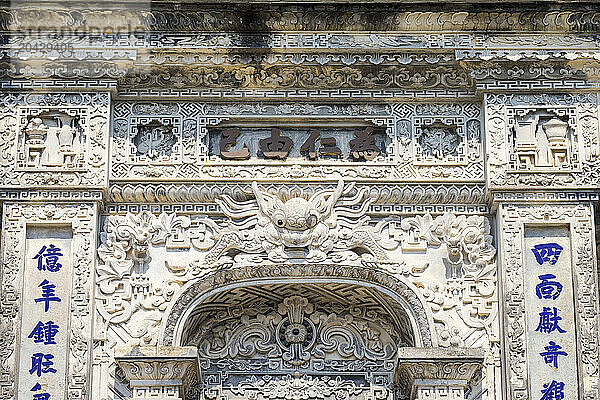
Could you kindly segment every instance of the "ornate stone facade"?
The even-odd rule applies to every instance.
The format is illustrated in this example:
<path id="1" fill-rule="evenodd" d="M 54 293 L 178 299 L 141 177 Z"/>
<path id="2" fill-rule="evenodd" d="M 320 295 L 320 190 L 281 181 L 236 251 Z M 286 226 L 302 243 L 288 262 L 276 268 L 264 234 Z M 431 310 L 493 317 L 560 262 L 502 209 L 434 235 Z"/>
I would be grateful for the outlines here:
<path id="1" fill-rule="evenodd" d="M 0 293 L 0 399 L 355 400 L 512 400 L 600 399 L 597 236 L 595 221 L 600 183 L 600 24 L 596 5 L 545 2 L 502 5 L 365 3 L 271 4 L 254 1 L 221 5 L 169 1 L 89 4 L 67 0 L 61 6 L 30 2 L 0 8 L 0 137 L 0 199 L 2 206 Z"/>

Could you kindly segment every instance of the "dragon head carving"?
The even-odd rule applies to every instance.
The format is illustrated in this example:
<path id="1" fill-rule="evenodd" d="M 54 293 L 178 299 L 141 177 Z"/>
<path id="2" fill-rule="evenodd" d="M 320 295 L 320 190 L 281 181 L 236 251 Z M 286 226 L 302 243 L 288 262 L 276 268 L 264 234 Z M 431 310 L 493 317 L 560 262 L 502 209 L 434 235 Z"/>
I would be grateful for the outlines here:
<path id="1" fill-rule="evenodd" d="M 252 185 L 253 191 L 257 200 L 258 206 L 261 214 L 266 217 L 276 228 L 294 231 L 305 231 L 314 228 L 318 223 L 322 222 L 330 216 L 336 203 L 343 192 L 343 181 L 339 181 L 335 191 L 325 191 L 313 194 L 308 200 L 301 197 L 294 197 L 284 202 L 274 195 L 259 190 L 256 181 Z"/>
<path id="2" fill-rule="evenodd" d="M 370 228 L 366 225 L 369 220 L 366 211 L 372 200 L 368 195 L 366 188 L 357 191 L 354 195 L 344 199 L 353 189 L 353 183 L 344 187 L 344 183 L 341 179 L 333 189 L 320 190 L 308 197 L 296 196 L 286 200 L 259 188 L 256 182 L 252 183 L 252 189 L 255 199 L 241 202 L 224 195 L 216 200 L 228 218 L 227 227 L 216 235 L 218 242 L 206 257 L 206 262 L 214 262 L 224 255 L 239 252 L 253 254 L 265 252 L 271 261 L 280 262 L 290 258 L 289 249 L 307 248 L 308 252 L 306 259 L 312 261 L 324 261 L 333 250 L 339 252 L 359 248 L 381 259 L 385 258 L 383 251 L 374 241 Z"/>

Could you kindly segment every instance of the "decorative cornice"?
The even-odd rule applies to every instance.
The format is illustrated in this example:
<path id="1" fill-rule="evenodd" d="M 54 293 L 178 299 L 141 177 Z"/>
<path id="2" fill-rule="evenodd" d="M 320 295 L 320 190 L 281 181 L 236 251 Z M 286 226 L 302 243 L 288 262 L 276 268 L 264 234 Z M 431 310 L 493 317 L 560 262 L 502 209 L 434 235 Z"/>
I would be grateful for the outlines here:
<path id="1" fill-rule="evenodd" d="M 416 348 L 404 347 L 399 349 L 398 354 L 398 365 L 397 373 L 400 380 L 409 384 L 414 388 L 416 381 L 423 380 L 433 380 L 443 383 L 443 381 L 461 381 L 471 385 L 483 366 L 484 358 L 484 353 L 482 349 L 472 348 L 455 348 L 451 349 L 433 348 Z"/>
<path id="2" fill-rule="evenodd" d="M 72 190 L 66 189 L 33 189 L 0 189 L 0 201 L 24 201 L 39 202 L 52 201 L 69 202 L 73 201 L 77 202 L 84 201 L 96 201 L 98 202 L 103 200 L 103 191 L 99 190 L 81 190 L 76 189 Z"/>
<path id="3" fill-rule="evenodd" d="M 573 191 L 575 190 L 552 191 L 524 191 L 520 190 L 498 191 L 495 190 L 490 192 L 490 200 L 494 207 L 499 203 L 504 202 L 512 204 L 516 203 L 531 204 L 564 203 L 596 202 L 600 199 L 598 191 L 587 190 Z"/>
<path id="4" fill-rule="evenodd" d="M 67 10 L 43 8 L 18 8 L 0 11 L 0 30 L 24 30 L 36 31 L 77 30 L 81 32 L 100 31 L 137 31 L 141 30 L 160 31 L 232 31 L 237 32 L 260 31 L 309 31 L 313 30 L 332 31 L 433 31 L 437 30 L 466 31 L 482 30 L 497 31 L 519 30 L 526 31 L 590 32 L 599 30 L 600 12 L 594 7 L 557 7 L 544 11 L 543 6 L 517 11 L 492 10 L 488 11 L 470 11 L 442 12 L 423 6 L 424 11 L 408 11 L 406 6 L 381 5 L 377 6 L 354 5 L 334 6 L 309 6 L 287 5 L 249 8 L 232 6 L 228 9 L 204 4 L 202 10 L 173 10 L 166 5 L 165 9 L 143 10 L 133 8 L 97 10 L 89 9 Z"/>
<path id="5" fill-rule="evenodd" d="M 203 183 L 152 183 L 148 182 L 130 183 L 114 183 L 110 186 L 108 202 L 153 203 L 157 202 L 170 203 L 179 203 L 183 202 L 198 203 L 212 203 L 215 199 L 224 194 L 230 195 L 237 200 L 242 201 L 250 199 L 252 191 L 250 181 L 246 183 L 239 182 L 234 184 L 225 182 Z M 391 183 L 381 184 L 370 182 L 357 182 L 355 191 L 363 187 L 368 187 L 370 196 L 375 204 L 395 204 L 399 203 L 416 204 L 485 204 L 486 190 L 484 184 L 445 184 L 441 183 L 433 184 L 395 184 Z M 271 191 L 276 191 L 282 198 L 292 193 L 299 193 L 309 196 L 318 190 L 335 186 L 335 181 L 328 184 L 306 182 L 305 184 L 280 184 L 276 181 L 266 182 L 262 184 Z"/>
<path id="6" fill-rule="evenodd" d="M 139 387 L 155 387 L 174 386 L 186 391 L 197 382 L 199 375 L 199 363 L 196 347 L 154 346 L 124 346 L 115 348 L 115 360 L 124 373 L 132 388 Z"/>

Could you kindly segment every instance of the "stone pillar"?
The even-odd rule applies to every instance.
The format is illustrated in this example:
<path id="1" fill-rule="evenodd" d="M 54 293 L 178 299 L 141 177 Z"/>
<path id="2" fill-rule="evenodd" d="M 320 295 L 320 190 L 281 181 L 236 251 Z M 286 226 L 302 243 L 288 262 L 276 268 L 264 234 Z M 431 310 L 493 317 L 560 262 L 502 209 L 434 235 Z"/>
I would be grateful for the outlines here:
<path id="1" fill-rule="evenodd" d="M 506 193 L 498 196 L 499 258 L 502 280 L 505 369 L 508 398 L 598 399 L 598 296 L 592 199 L 596 198 L 595 194 L 579 192 L 555 197 L 551 194 L 530 195 L 527 202 L 519 194 L 520 201 Z M 562 201 L 564 197 L 573 198 L 573 202 Z"/>
<path id="2" fill-rule="evenodd" d="M 3 201 L 0 288 L 0 399 L 90 399 L 93 325 L 93 309 L 98 211 L 108 184 L 108 151 L 110 96 L 108 92 L 69 92 L 14 93 L 4 97 L 9 100 L 0 105 L 0 130 L 4 137 L 0 159 L 0 197 Z"/>
<path id="3" fill-rule="evenodd" d="M 483 365 L 484 355 L 483 350 L 476 349 L 410 348 L 399 348 L 398 380 L 410 388 L 410 398 L 414 400 L 465 400 L 467 395 Z"/>
<path id="4" fill-rule="evenodd" d="M 127 346 L 115 349 L 115 360 L 123 370 L 132 390 L 132 400 L 152 399 L 157 400 L 185 400 L 185 394 L 199 379 L 199 365 L 196 348 L 192 347 L 150 346 Z"/>

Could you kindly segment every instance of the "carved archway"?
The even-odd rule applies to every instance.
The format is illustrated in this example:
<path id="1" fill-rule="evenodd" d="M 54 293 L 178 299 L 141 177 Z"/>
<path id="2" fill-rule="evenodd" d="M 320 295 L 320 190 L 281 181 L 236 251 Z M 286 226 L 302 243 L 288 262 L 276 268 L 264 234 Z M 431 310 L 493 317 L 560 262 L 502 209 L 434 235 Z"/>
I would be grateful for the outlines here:
<path id="1" fill-rule="evenodd" d="M 401 278 L 389 274 L 379 268 L 371 268 L 363 266 L 347 266 L 335 264 L 281 264 L 279 265 L 245 266 L 236 268 L 219 270 L 204 277 L 200 280 L 191 281 L 183 287 L 178 297 L 171 304 L 167 311 L 167 316 L 162 323 L 159 344 L 168 345 L 180 345 L 185 322 L 196 306 L 214 294 L 228 290 L 234 287 L 259 286 L 271 283 L 292 283 L 296 284 L 319 283 L 344 283 L 373 288 L 376 292 L 386 295 L 403 309 L 411 322 L 411 328 L 414 333 L 414 345 L 418 347 L 432 347 L 437 345 L 436 338 L 432 333 L 433 320 L 431 316 L 426 310 L 421 294 Z"/>
<path id="2" fill-rule="evenodd" d="M 198 390 L 235 400 L 245 398 L 276 399 L 284 392 L 295 395 L 317 391 L 323 400 L 346 392 L 348 399 L 403 399 L 402 389 L 394 380 L 398 360 L 397 352 L 400 347 L 431 347 L 435 345 L 430 330 L 430 320 L 417 293 L 404 281 L 385 273 L 371 268 L 333 265 L 298 265 L 290 264 L 218 271 L 187 286 L 175 301 L 163 326 L 163 344 L 198 347 L 202 376 Z"/>

